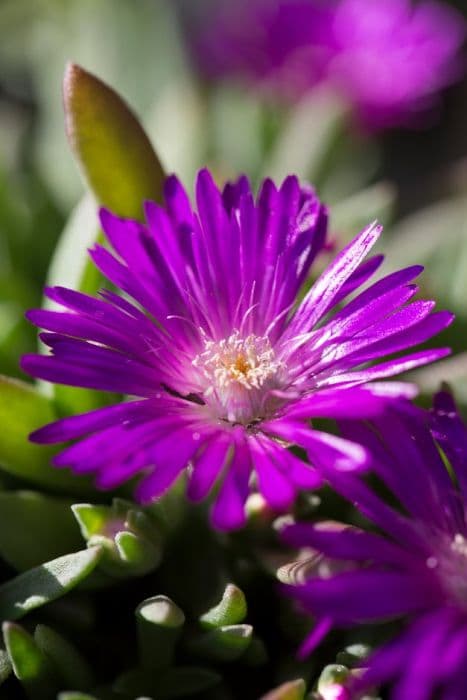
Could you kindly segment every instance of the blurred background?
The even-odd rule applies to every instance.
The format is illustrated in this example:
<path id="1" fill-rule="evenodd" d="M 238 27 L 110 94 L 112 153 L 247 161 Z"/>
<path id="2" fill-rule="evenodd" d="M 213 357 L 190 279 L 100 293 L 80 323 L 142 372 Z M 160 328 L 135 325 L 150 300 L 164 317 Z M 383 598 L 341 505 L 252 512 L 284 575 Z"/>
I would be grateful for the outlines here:
<path id="1" fill-rule="evenodd" d="M 451 380 L 467 403 L 467 361 L 464 356 L 467 325 L 467 82 L 464 69 L 465 49 L 458 48 L 456 73 L 442 91 L 441 99 L 420 123 L 373 130 L 363 128 L 331 90 L 321 85 L 294 100 L 281 100 L 237 71 L 206 74 L 198 49 L 210 27 L 222 33 L 216 22 L 222 0 L 0 0 L 0 372 L 19 376 L 18 356 L 36 347 L 36 331 L 23 320 L 24 309 L 41 304 L 43 283 L 58 281 L 74 285 L 74 255 L 56 263 L 62 233 L 70 230 L 69 219 L 85 190 L 65 137 L 61 92 L 64 67 L 69 59 L 97 75 L 120 93 L 139 115 L 168 172 L 176 171 L 190 189 L 197 168 L 209 164 L 220 181 L 245 171 L 256 184 L 266 175 L 281 177 L 292 171 L 313 182 L 322 198 L 331 203 L 333 236 L 338 247 L 376 216 L 386 225 L 387 236 L 383 244 L 391 266 L 423 262 L 427 267 L 423 289 L 457 313 L 459 321 L 447 337 L 459 355 L 438 370 L 424 370 L 418 378 L 429 392 L 443 376 Z M 76 211 L 73 220 L 75 249 L 84 252 L 93 229 L 81 208 L 76 227 Z M 464 2 L 444 2 L 467 14 Z"/>

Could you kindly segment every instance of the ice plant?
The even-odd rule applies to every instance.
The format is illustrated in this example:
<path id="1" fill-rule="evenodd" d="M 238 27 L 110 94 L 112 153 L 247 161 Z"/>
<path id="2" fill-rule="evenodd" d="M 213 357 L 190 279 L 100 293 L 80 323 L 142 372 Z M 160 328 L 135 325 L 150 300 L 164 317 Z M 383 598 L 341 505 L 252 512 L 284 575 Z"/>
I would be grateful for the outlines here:
<path id="1" fill-rule="evenodd" d="M 260 492 L 274 509 L 283 510 L 291 505 L 297 488 L 313 488 L 321 482 L 317 472 L 286 448 L 294 443 L 305 449 L 312 464 L 318 456 L 339 470 L 361 466 L 367 461 L 365 451 L 344 439 L 309 428 L 310 418 L 370 415 L 391 393 L 411 393 L 411 386 L 363 385 L 445 356 L 447 349 L 420 351 L 368 367 L 371 362 L 421 343 L 448 325 L 452 317 L 448 312 L 432 313 L 433 301 L 416 301 L 407 305 L 418 289 L 409 282 L 422 270 L 417 265 L 391 274 L 358 295 L 340 311 L 335 308 L 341 301 L 371 277 L 383 259 L 380 255 L 362 262 L 382 231 L 373 223 L 361 233 L 335 259 L 300 301 L 298 295 L 326 238 L 327 212 L 310 188 L 300 186 L 295 177 L 288 177 L 279 189 L 266 179 L 255 202 L 245 177 L 220 192 L 207 171 L 200 171 L 196 187 L 197 213 L 193 211 L 183 187 L 174 176 L 166 179 L 165 208 L 149 201 L 146 206 L 147 225 L 119 218 L 102 209 L 101 223 L 114 253 L 97 244 L 90 253 L 97 267 L 125 296 L 104 289 L 98 299 L 63 288 L 47 288 L 46 295 L 63 308 L 59 311 L 32 310 L 27 318 L 48 332 L 40 336 L 52 351 L 52 355 L 24 355 L 21 367 L 33 376 L 49 381 L 130 395 L 134 399 L 61 420 L 32 434 L 33 441 L 44 443 L 78 440 L 55 458 L 56 466 L 70 466 L 78 473 L 95 472 L 97 486 L 110 489 L 143 471 L 136 495 L 144 503 L 159 497 L 186 467 L 189 475 L 188 496 L 195 501 L 203 499 L 221 474 L 223 479 L 211 516 L 216 527 L 229 529 L 243 525 L 245 503 L 255 474 Z"/>
<path id="2" fill-rule="evenodd" d="M 434 1 L 390 0 L 331 0 L 327 2 L 320 0 L 246 0 L 236 3 L 221 3 L 201 34 L 197 47 L 197 54 L 204 71 L 211 76 L 235 75 L 288 99 L 295 99 L 310 91 L 319 83 L 324 82 L 338 91 L 353 108 L 363 125 L 371 129 L 411 123 L 420 113 L 435 107 L 439 92 L 461 74 L 463 67 L 459 52 L 465 36 L 465 23 L 459 14 L 446 4 Z"/>
<path id="3" fill-rule="evenodd" d="M 332 626 L 349 626 L 401 617 L 406 619 L 404 630 L 365 662 L 368 667 L 355 689 L 371 686 L 392 685 L 394 700 L 460 699 L 465 697 L 467 640 L 467 429 L 458 414 L 451 395 L 441 391 L 435 398 L 433 416 L 412 406 L 391 407 L 385 416 L 367 423 L 349 423 L 344 428 L 345 435 L 359 441 L 373 453 L 373 469 L 395 498 L 396 506 L 390 505 L 355 475 L 327 472 L 334 487 L 354 503 L 378 528 L 379 532 L 351 528 L 343 530 L 321 524 L 295 524 L 283 533 L 286 541 L 296 546 L 310 545 L 344 567 L 344 571 L 326 578 L 315 576 L 301 585 L 287 587 L 288 592 L 320 621 L 303 649 L 306 653 Z"/>
<path id="4" fill-rule="evenodd" d="M 330 55 L 329 37 L 333 14 L 332 5 L 321 0 L 241 0 L 235 3 L 219 2 L 212 10 L 210 22 L 204 24 L 199 32 L 195 32 L 189 39 L 194 46 L 194 54 L 203 73 L 210 78 L 235 77 L 291 100 L 296 99 L 314 87 L 324 76 L 324 70 Z"/>
<path id="5" fill-rule="evenodd" d="M 341 0 L 337 6 L 332 28 L 333 56 L 328 67 L 328 78 L 354 106 L 363 124 L 373 129 L 412 123 L 419 115 L 435 106 L 440 91 L 460 75 L 462 66 L 459 51 L 464 39 L 465 25 L 461 16 L 446 4 L 429 1 L 413 2 L 409 0 L 379 0 L 373 3 L 366 0 Z"/>

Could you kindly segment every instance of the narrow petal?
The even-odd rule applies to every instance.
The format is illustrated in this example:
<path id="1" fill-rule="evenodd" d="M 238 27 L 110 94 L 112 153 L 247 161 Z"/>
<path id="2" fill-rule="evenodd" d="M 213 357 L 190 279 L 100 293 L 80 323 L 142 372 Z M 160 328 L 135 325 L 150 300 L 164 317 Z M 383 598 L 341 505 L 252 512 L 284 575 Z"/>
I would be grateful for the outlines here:
<path id="1" fill-rule="evenodd" d="M 237 441 L 231 462 L 227 468 L 227 472 L 211 512 L 211 521 L 213 526 L 221 530 L 232 530 L 242 527 L 245 523 L 246 518 L 244 506 L 248 495 L 251 466 L 251 458 L 246 441 Z"/>
<path id="2" fill-rule="evenodd" d="M 373 561 L 403 567 L 413 562 L 413 557 L 399 546 L 380 536 L 362 531 L 344 524 L 323 522 L 316 525 L 301 523 L 289 526 L 281 532 L 281 536 L 287 544 L 297 547 L 309 546 L 332 558 L 359 561 Z"/>
<path id="3" fill-rule="evenodd" d="M 346 572 L 327 579 L 314 578 L 303 586 L 292 587 L 290 593 L 310 611 L 320 616 L 329 615 L 338 623 L 354 623 L 409 614 L 435 604 L 438 599 L 437 591 L 429 588 L 423 578 L 417 579 L 401 572 L 366 570 Z"/>
<path id="4" fill-rule="evenodd" d="M 198 502 L 204 499 L 210 491 L 214 484 L 218 476 L 222 473 L 230 445 L 230 440 L 226 434 L 220 433 L 208 441 L 203 452 L 195 459 L 187 489 L 187 495 L 190 500 L 194 502 Z"/>
<path id="5" fill-rule="evenodd" d="M 77 438 L 89 433 L 94 432 L 139 416 L 147 416 L 148 407 L 146 400 L 134 402 L 122 403 L 111 406 L 106 406 L 84 414 L 67 417 L 47 425 L 32 433 L 29 437 L 31 441 L 43 444 L 62 442 Z"/>
<path id="6" fill-rule="evenodd" d="M 382 227 L 374 223 L 361 232 L 336 258 L 312 287 L 304 299 L 295 316 L 292 325 L 294 335 L 310 330 L 320 319 L 325 313 L 348 278 L 355 270 L 377 240 L 381 233 Z"/>
<path id="7" fill-rule="evenodd" d="M 249 442 L 253 463 L 258 479 L 259 490 L 264 497 L 267 503 L 274 509 L 280 511 L 285 511 L 291 506 L 295 498 L 296 492 L 289 479 L 278 468 L 260 442 L 254 438 L 250 438 Z"/>

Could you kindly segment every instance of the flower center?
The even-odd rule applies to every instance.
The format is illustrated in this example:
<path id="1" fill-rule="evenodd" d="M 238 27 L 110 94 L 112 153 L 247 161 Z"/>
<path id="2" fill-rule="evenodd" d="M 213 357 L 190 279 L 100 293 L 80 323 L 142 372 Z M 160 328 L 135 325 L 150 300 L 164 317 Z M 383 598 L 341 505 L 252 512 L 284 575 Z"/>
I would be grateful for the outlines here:
<path id="1" fill-rule="evenodd" d="M 204 388 L 203 395 L 216 409 L 218 416 L 231 422 L 249 423 L 264 417 L 265 403 L 270 391 L 278 388 L 283 384 L 282 377 L 285 367 L 284 363 L 276 359 L 268 338 L 249 335 L 243 338 L 237 329 L 232 335 L 219 341 L 205 340 L 204 349 L 193 361 L 193 366 L 200 371 Z"/>

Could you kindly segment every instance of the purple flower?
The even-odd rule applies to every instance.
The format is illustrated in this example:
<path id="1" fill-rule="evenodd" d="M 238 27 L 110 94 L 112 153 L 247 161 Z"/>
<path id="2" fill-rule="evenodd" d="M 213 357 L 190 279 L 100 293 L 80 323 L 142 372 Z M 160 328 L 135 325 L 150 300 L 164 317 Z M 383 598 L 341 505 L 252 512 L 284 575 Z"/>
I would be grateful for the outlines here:
<path id="1" fill-rule="evenodd" d="M 328 77 L 355 107 L 362 122 L 371 129 L 412 123 L 417 116 L 436 105 L 438 93 L 461 74 L 461 62 L 458 53 L 464 39 L 465 25 L 461 17 L 450 7 L 433 1 L 414 3 L 409 0 L 341 0 L 337 7 L 332 29 L 334 53 L 328 67 Z"/>
<path id="2" fill-rule="evenodd" d="M 433 0 L 414 3 L 409 0 L 329 0 L 246 0 L 234 3 L 220 4 L 196 43 L 196 54 L 205 73 L 211 76 L 236 75 L 288 99 L 296 99 L 312 89 L 320 82 L 325 82 L 339 92 L 353 108 L 364 126 L 373 129 L 413 123 L 418 115 L 436 106 L 439 91 L 460 76 L 464 66 L 459 54 L 465 35 L 465 24 L 460 15 L 449 6 Z"/>
<path id="3" fill-rule="evenodd" d="M 317 456 L 341 470 L 366 465 L 366 451 L 347 440 L 309 428 L 309 420 L 318 417 L 351 417 L 374 414 L 391 395 L 414 393 L 406 384 L 363 386 L 447 355 L 447 349 L 420 351 L 368 367 L 374 361 L 424 342 L 449 324 L 453 317 L 447 312 L 432 313 L 433 301 L 416 301 L 407 305 L 418 289 L 411 282 L 422 270 L 416 265 L 383 278 L 336 312 L 336 305 L 371 277 L 382 261 L 381 255 L 362 262 L 382 231 L 373 223 L 343 250 L 299 302 L 299 294 L 309 274 L 311 264 L 326 242 L 327 212 L 310 188 L 300 186 L 295 177 L 288 177 L 279 189 L 266 179 L 255 203 L 246 177 L 220 192 L 207 171 L 200 171 L 196 186 L 197 213 L 193 211 L 183 188 L 174 176 L 165 183 L 165 207 L 146 202 L 146 225 L 118 218 L 102 209 L 101 223 L 114 253 L 97 244 L 90 253 L 95 265 L 125 296 L 104 289 L 97 298 L 59 287 L 46 289 L 47 296 L 62 307 L 61 311 L 31 310 L 26 316 L 47 332 L 40 337 L 52 349 L 52 355 L 27 355 L 21 360 L 24 371 L 48 381 L 129 395 L 135 399 L 78 416 L 65 418 L 32 434 L 33 441 L 44 443 L 78 440 L 55 458 L 56 466 L 70 466 L 78 473 L 95 472 L 97 486 L 110 489 L 143 471 L 136 495 L 144 503 L 160 497 L 186 467 L 189 475 L 188 495 L 194 502 L 205 498 L 219 476 L 223 478 L 211 517 L 218 528 L 236 528 L 244 523 L 244 504 L 255 476 L 259 490 L 271 507 L 280 511 L 290 507 L 297 489 L 317 487 L 321 480 L 315 470 L 285 448 L 293 443 L 305 449 L 312 464 Z"/>
<path id="4" fill-rule="evenodd" d="M 278 93 L 283 97 L 294 100 L 314 86 L 323 78 L 325 66 L 331 55 L 329 38 L 333 15 L 332 5 L 322 0 L 239 0 L 239 2 L 221 2 L 211 9 L 211 21 L 194 38 L 194 52 L 203 73 L 212 79 L 229 75 L 244 79 L 256 86 L 261 83 L 268 92 Z"/>
<path id="5" fill-rule="evenodd" d="M 450 393 L 442 392 L 436 396 L 432 416 L 409 404 L 389 407 L 387 413 L 369 423 L 348 422 L 343 424 L 343 435 L 358 441 L 373 454 L 373 469 L 395 498 L 398 507 L 389 504 L 354 474 L 337 474 L 325 466 L 325 471 L 334 488 L 357 505 L 358 509 L 378 527 L 377 533 L 354 528 L 339 529 L 322 524 L 294 524 L 283 533 L 286 541 L 296 546 L 309 545 L 340 564 L 341 570 L 328 578 L 314 577 L 299 586 L 288 586 L 287 591 L 318 619 L 318 624 L 304 648 L 306 653 L 334 626 L 348 626 L 405 616 L 408 621 L 402 633 L 375 653 L 367 662 L 368 668 L 355 689 L 388 684 L 394 687 L 393 700 L 429 700 L 434 697 L 451 700 L 464 698 L 466 685 L 465 661 L 467 652 L 467 428 L 459 417 Z M 451 462 L 447 469 L 439 448 Z"/>

